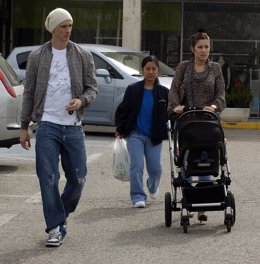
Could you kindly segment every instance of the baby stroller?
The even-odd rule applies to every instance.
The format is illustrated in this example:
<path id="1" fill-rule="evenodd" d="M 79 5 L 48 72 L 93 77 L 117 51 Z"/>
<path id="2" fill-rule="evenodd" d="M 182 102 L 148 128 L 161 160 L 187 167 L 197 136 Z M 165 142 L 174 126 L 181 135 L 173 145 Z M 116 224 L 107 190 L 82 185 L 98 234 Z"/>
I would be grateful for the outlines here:
<path id="1" fill-rule="evenodd" d="M 194 108 L 189 108 L 175 120 L 174 129 L 172 129 L 172 119 L 168 120 L 168 132 L 171 170 L 171 179 L 172 197 L 170 192 L 165 193 L 165 223 L 166 227 L 170 227 L 172 223 L 172 211 L 180 211 L 181 217 L 180 223 L 185 234 L 190 223 L 190 213 L 202 211 L 224 211 L 224 223 L 229 233 L 236 220 L 235 198 L 233 194 L 228 188 L 231 183 L 229 167 L 228 168 L 225 140 L 224 134 L 219 116 L 215 113 Z M 211 174 L 211 180 L 204 180 L 202 179 Z"/>

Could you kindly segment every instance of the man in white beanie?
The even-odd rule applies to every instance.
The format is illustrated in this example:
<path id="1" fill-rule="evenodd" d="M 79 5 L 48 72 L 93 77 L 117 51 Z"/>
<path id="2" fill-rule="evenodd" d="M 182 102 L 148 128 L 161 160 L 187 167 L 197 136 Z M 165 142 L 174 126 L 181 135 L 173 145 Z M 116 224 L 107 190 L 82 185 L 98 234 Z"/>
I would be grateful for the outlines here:
<path id="1" fill-rule="evenodd" d="M 26 81 L 21 118 L 21 126 L 20 141 L 23 148 L 28 150 L 31 146 L 28 131 L 28 126 L 34 113 L 38 126 L 36 133 L 36 170 L 40 185 L 44 215 L 46 224 L 46 231 L 49 235 L 46 245 L 56 247 L 61 245 L 66 234 L 67 220 L 70 213 L 74 212 L 79 202 L 87 174 L 86 159 L 86 152 L 84 142 L 85 135 L 81 124 L 81 120 L 84 109 L 97 95 L 97 85 L 95 77 L 94 61 L 90 51 L 84 50 L 75 43 L 70 40 L 73 22 L 71 14 L 66 9 L 58 8 L 48 14 L 45 24 L 46 28 L 52 35 L 51 39 L 36 50 L 31 52 L 28 60 L 26 72 Z M 60 194 L 58 185 L 60 176 L 59 169 L 59 159 L 67 180 L 62 194 Z"/>
<path id="2" fill-rule="evenodd" d="M 50 12 L 46 19 L 45 24 L 46 29 L 51 33 L 53 32 L 53 31 L 58 25 L 67 20 L 70 20 L 72 24 L 73 22 L 73 20 L 71 14 L 66 10 L 62 8 L 56 8 L 56 9 Z"/>

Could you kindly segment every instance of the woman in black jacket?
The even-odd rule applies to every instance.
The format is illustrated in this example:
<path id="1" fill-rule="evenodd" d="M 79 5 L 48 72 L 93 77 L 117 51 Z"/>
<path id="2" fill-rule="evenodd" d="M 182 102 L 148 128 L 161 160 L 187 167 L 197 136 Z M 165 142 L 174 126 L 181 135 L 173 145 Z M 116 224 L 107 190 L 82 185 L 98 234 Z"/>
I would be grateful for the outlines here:
<path id="1" fill-rule="evenodd" d="M 159 193 L 159 185 L 162 172 L 161 158 L 162 144 L 162 140 L 167 138 L 167 129 L 166 125 L 167 121 L 168 89 L 160 84 L 158 79 L 159 65 L 158 59 L 154 56 L 146 56 L 142 62 L 142 68 L 144 80 L 132 84 L 127 87 L 123 100 L 118 109 L 116 115 L 116 136 L 123 137 L 127 137 L 127 146 L 130 158 L 130 196 L 134 207 L 139 208 L 145 207 L 147 196 L 144 190 L 143 185 L 144 159 L 145 158 L 148 175 L 147 184 L 147 188 L 152 199 L 156 199 Z"/>

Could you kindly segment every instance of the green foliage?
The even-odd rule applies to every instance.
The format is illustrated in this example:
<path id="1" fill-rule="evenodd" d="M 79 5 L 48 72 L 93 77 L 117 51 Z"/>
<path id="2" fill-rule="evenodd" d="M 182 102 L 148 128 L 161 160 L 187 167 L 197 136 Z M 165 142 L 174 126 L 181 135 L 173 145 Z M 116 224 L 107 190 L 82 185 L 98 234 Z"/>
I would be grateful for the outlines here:
<path id="1" fill-rule="evenodd" d="M 252 101 L 253 97 L 251 91 L 249 87 L 243 84 L 238 84 L 231 88 L 231 92 L 230 93 L 226 93 L 226 99 L 227 107 L 242 108 L 249 108 L 250 102 Z"/>

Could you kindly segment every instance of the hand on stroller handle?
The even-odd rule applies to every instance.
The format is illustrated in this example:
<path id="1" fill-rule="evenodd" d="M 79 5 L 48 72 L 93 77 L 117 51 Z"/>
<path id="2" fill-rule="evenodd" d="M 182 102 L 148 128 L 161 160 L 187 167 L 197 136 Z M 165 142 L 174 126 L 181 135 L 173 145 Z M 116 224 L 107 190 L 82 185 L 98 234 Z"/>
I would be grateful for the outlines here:
<path id="1" fill-rule="evenodd" d="M 206 111 L 215 112 L 215 105 L 202 107 L 195 107 L 197 106 L 190 107 L 182 105 L 183 106 L 178 106 L 173 109 L 173 110 L 168 112 L 168 119 L 175 119 L 179 117 L 182 114 L 189 111 L 196 110 L 202 110 Z"/>

